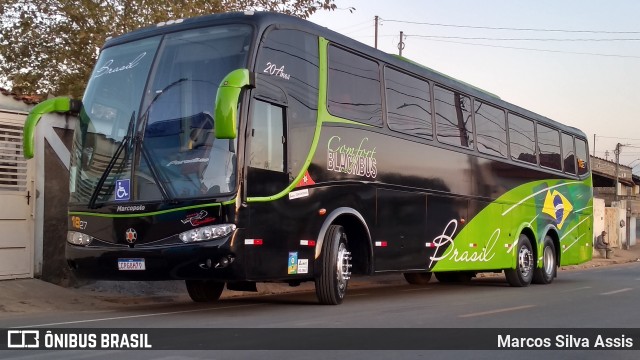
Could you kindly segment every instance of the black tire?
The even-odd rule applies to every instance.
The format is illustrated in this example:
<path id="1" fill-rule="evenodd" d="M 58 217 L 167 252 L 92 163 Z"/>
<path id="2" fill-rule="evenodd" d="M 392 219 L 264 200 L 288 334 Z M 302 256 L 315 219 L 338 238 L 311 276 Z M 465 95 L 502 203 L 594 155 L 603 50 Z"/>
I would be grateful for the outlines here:
<path id="1" fill-rule="evenodd" d="M 525 287 L 531 284 L 536 263 L 531 244 L 527 236 L 523 234 L 521 234 L 518 240 L 516 251 L 516 269 L 506 269 L 504 272 L 507 280 L 510 285 L 514 287 Z"/>
<path id="2" fill-rule="evenodd" d="M 208 280 L 187 280 L 185 281 L 188 293 L 191 299 L 195 302 L 213 302 L 217 301 L 220 297 L 224 289 L 225 283 Z"/>
<path id="3" fill-rule="evenodd" d="M 435 272 L 435 276 L 438 281 L 442 283 L 462 283 L 469 282 L 474 275 L 472 272 L 464 271 L 453 271 L 449 272 Z"/>
<path id="4" fill-rule="evenodd" d="M 552 240 L 548 235 L 544 240 L 544 244 L 542 252 L 542 257 L 543 263 L 541 268 L 535 268 L 533 276 L 533 283 L 538 284 L 549 284 L 553 281 L 557 274 L 557 263 L 556 250 Z"/>
<path id="5" fill-rule="evenodd" d="M 347 237 L 342 226 L 336 225 L 331 225 L 325 235 L 322 247 L 321 266 L 319 275 L 315 278 L 315 286 L 317 298 L 321 304 L 330 305 L 336 305 L 341 304 L 346 294 L 348 284 L 351 274 L 351 255 L 347 248 Z"/>
<path id="6" fill-rule="evenodd" d="M 428 284 L 431 279 L 433 273 L 429 272 L 414 272 L 412 273 L 403 273 L 405 279 L 409 284 L 414 285 L 424 285 Z"/>

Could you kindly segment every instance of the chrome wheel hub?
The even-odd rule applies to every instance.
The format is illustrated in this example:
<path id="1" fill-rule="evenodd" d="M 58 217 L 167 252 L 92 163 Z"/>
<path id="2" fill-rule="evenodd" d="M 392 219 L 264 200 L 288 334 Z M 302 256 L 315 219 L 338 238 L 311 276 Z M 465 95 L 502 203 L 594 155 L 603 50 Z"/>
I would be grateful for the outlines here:
<path id="1" fill-rule="evenodd" d="M 550 247 L 545 247 L 543 257 L 544 274 L 549 275 L 553 274 L 553 273 L 555 266 L 555 261 L 554 257 L 553 252 Z"/>
<path id="2" fill-rule="evenodd" d="M 336 266 L 337 264 L 337 281 L 338 289 L 341 294 L 344 294 L 347 286 L 348 281 L 351 275 L 351 269 L 352 265 L 350 262 L 352 258 L 350 253 L 347 249 L 344 243 L 340 243 L 338 250 L 337 259 Z"/>
<path id="3" fill-rule="evenodd" d="M 518 266 L 523 277 L 528 277 L 533 269 L 534 262 L 533 259 L 533 255 L 531 251 L 526 247 L 522 247 L 519 251 L 518 258 Z"/>

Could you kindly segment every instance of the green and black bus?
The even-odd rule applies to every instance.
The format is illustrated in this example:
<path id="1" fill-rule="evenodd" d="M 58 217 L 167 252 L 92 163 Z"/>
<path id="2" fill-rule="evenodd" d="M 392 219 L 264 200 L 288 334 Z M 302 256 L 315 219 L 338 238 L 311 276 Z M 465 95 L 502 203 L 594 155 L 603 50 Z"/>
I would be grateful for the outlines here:
<path id="1" fill-rule="evenodd" d="M 397 56 L 390 55 L 302 19 L 274 13 L 247 12 L 222 14 L 166 22 L 108 40 L 102 49 L 82 100 L 55 98 L 35 106 L 25 125 L 25 155 L 33 156 L 33 131 L 42 114 L 49 112 L 77 112 L 79 119 L 75 129 L 70 166 L 69 228 L 66 247 L 67 264 L 82 277 L 116 280 L 184 280 L 193 301 L 216 301 L 224 290 L 256 290 L 256 282 L 284 282 L 293 286 L 313 280 L 320 304 L 341 304 L 351 275 L 401 272 L 410 284 L 425 284 L 433 273 L 440 282 L 467 281 L 480 272 L 504 272 L 509 285 L 521 287 L 534 283 L 551 284 L 559 266 L 587 262 L 592 256 L 592 184 L 585 133 L 506 102 L 494 95 Z"/>

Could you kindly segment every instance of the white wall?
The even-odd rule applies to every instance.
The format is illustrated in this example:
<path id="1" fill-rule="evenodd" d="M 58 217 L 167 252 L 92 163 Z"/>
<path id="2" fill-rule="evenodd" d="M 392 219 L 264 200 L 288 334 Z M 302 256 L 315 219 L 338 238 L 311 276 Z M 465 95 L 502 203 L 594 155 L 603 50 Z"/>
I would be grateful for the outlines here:
<path id="1" fill-rule="evenodd" d="M 618 248 L 623 248 L 626 243 L 626 210 L 623 208 L 615 208 L 611 207 L 605 209 L 605 229 L 611 247 Z M 624 221 L 624 225 L 620 226 L 622 221 Z"/>
<path id="2" fill-rule="evenodd" d="M 21 101 L 15 99 L 11 96 L 7 96 L 0 94 L 0 109 L 9 111 L 18 112 L 23 112 L 25 113 L 30 111 L 33 105 L 29 105 Z"/>
<path id="3" fill-rule="evenodd" d="M 593 240 L 595 245 L 595 237 L 599 235 L 605 228 L 605 200 L 598 198 L 594 198 L 593 203 L 593 209 L 594 219 L 592 240 Z"/>
<path id="4" fill-rule="evenodd" d="M 627 216 L 626 205 L 625 208 L 619 209 L 621 208 L 617 209 L 618 213 L 618 219 L 619 217 L 618 224 L 624 222 L 623 226 L 618 225 L 618 235 L 621 246 L 621 248 L 627 248 L 628 244 L 627 239 L 627 227 L 628 225 L 627 220 Z"/>
<path id="5" fill-rule="evenodd" d="M 637 242 L 636 233 L 636 219 L 635 217 L 631 217 L 628 223 L 629 231 L 630 236 L 629 241 L 630 246 L 635 246 Z"/>
<path id="6" fill-rule="evenodd" d="M 63 165 L 69 168 L 70 156 L 70 152 L 56 133 L 54 128 L 73 129 L 77 119 L 74 117 L 51 113 L 43 115 L 36 128 L 34 158 L 36 162 L 36 194 L 35 227 L 34 268 L 36 276 L 42 275 L 43 252 L 44 212 L 44 196 L 45 178 L 44 164 L 45 138 L 59 158 Z M 66 206 L 60 210 L 66 212 Z"/>

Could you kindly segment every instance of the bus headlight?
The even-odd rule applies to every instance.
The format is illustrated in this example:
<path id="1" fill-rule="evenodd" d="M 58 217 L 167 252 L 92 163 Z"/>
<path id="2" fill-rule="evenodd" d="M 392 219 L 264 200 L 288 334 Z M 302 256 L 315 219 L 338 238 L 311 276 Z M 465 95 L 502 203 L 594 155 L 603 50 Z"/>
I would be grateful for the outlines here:
<path id="1" fill-rule="evenodd" d="M 185 243 L 190 243 L 194 242 L 210 240 L 226 236 L 232 233 L 236 229 L 236 225 L 232 224 L 222 224 L 218 225 L 207 226 L 187 231 L 179 234 L 179 239 Z"/>
<path id="2" fill-rule="evenodd" d="M 74 231 L 68 231 L 67 236 L 67 242 L 68 242 L 75 245 L 84 246 L 88 245 L 92 240 L 94 238 L 89 235 L 82 233 Z"/>

